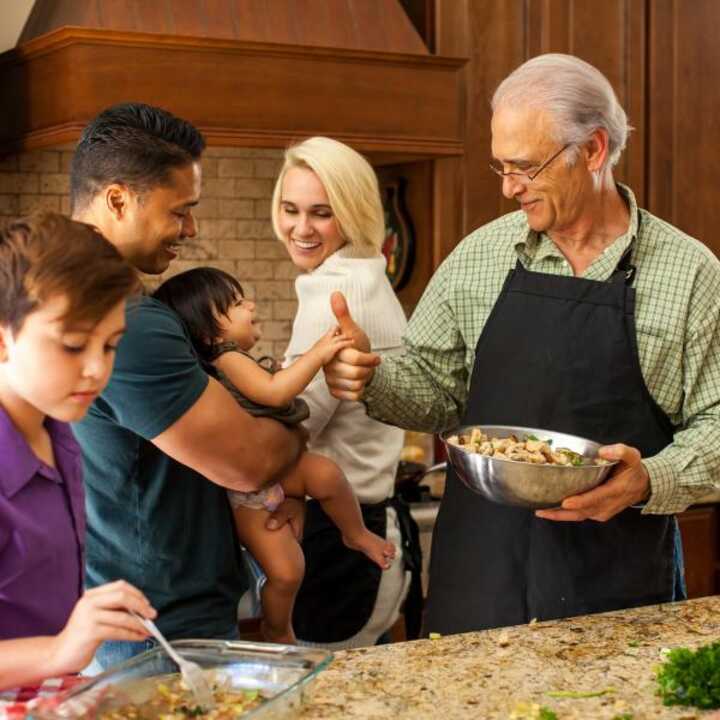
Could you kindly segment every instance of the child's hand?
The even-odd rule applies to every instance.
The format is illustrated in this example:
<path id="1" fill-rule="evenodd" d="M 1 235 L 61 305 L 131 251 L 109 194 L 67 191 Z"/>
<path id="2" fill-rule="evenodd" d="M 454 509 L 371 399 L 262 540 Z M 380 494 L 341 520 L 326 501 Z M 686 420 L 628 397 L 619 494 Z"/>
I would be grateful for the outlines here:
<path id="1" fill-rule="evenodd" d="M 353 339 L 340 333 L 339 327 L 336 327 L 326 333 L 313 347 L 312 352 L 316 352 L 324 365 L 330 362 L 340 350 L 353 345 Z"/>
<path id="2" fill-rule="evenodd" d="M 157 614 L 143 594 L 133 586 L 121 580 L 86 591 L 76 604 L 64 629 L 54 638 L 51 662 L 54 674 L 65 674 L 82 670 L 89 663 L 102 641 L 115 640 L 140 641 L 146 639 L 148 634 L 141 624 L 126 611 L 132 610 L 147 618 L 153 619 Z"/>

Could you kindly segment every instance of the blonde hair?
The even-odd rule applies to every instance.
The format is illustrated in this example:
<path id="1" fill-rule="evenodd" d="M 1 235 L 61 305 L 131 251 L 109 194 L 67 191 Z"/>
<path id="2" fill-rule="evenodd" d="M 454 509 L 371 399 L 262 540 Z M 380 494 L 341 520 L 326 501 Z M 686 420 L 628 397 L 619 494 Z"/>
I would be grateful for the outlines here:
<path id="1" fill-rule="evenodd" d="M 285 153 L 284 161 L 274 189 L 271 212 L 273 228 L 278 239 L 285 240 L 279 228 L 279 218 L 283 180 L 287 171 L 292 168 L 306 168 L 315 173 L 325 188 L 331 208 L 337 222 L 342 238 L 352 245 L 358 254 L 366 257 L 379 256 L 385 237 L 385 222 L 377 178 L 373 169 L 364 157 L 348 146 L 331 138 L 316 136 L 288 148 Z"/>

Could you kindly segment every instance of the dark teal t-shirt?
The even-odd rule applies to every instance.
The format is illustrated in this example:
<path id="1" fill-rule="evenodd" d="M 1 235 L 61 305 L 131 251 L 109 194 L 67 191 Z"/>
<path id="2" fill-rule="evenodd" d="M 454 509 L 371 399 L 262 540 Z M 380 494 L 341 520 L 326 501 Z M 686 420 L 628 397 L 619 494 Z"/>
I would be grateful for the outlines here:
<path id="1" fill-rule="evenodd" d="M 142 298 L 127 310 L 127 330 L 119 346 L 111 381 L 101 396 L 92 405 L 85 419 L 72 428 L 83 450 L 87 509 L 86 583 L 89 588 L 122 578 L 142 589 L 158 612 L 157 626 L 170 638 L 196 637 L 200 638 L 227 637 L 237 626 L 237 601 L 248 585 L 241 567 L 231 511 L 225 490 L 161 452 L 149 440 L 162 433 L 194 405 L 209 383 L 179 318 L 168 307 L 151 298 Z"/>

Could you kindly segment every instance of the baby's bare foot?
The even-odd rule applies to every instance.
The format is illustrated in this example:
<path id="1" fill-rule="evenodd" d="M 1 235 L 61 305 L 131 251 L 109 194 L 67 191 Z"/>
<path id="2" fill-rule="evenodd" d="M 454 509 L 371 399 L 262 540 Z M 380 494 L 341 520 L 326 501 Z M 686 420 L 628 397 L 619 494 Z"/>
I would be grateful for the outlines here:
<path id="1" fill-rule="evenodd" d="M 295 645 L 297 641 L 293 631 L 291 627 L 278 628 L 274 628 L 269 624 L 263 620 L 261 623 L 261 630 L 264 640 L 271 643 Z"/>
<path id="2" fill-rule="evenodd" d="M 343 541 L 346 546 L 352 549 L 362 552 L 370 559 L 383 569 L 388 569 L 391 565 L 396 553 L 395 545 L 366 529 L 356 536 L 343 536 Z"/>

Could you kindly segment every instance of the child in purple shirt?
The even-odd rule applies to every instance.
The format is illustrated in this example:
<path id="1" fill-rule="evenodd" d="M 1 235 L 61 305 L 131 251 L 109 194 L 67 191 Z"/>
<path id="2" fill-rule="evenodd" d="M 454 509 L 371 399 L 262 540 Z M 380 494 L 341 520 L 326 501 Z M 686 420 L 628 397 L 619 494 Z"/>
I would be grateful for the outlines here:
<path id="1" fill-rule="evenodd" d="M 135 273 L 113 246 L 91 227 L 53 213 L 13 222 L 0 229 L 0 689 L 35 682 L 49 676 L 77 672 L 87 665 L 101 641 L 109 640 L 142 640 L 147 636 L 142 626 L 125 611 L 129 608 L 149 618 L 156 614 L 140 591 L 120 580 L 83 593 L 83 556 L 85 524 L 80 452 L 67 423 L 81 418 L 110 378 L 116 348 L 125 327 L 125 299 L 138 287 Z"/>

